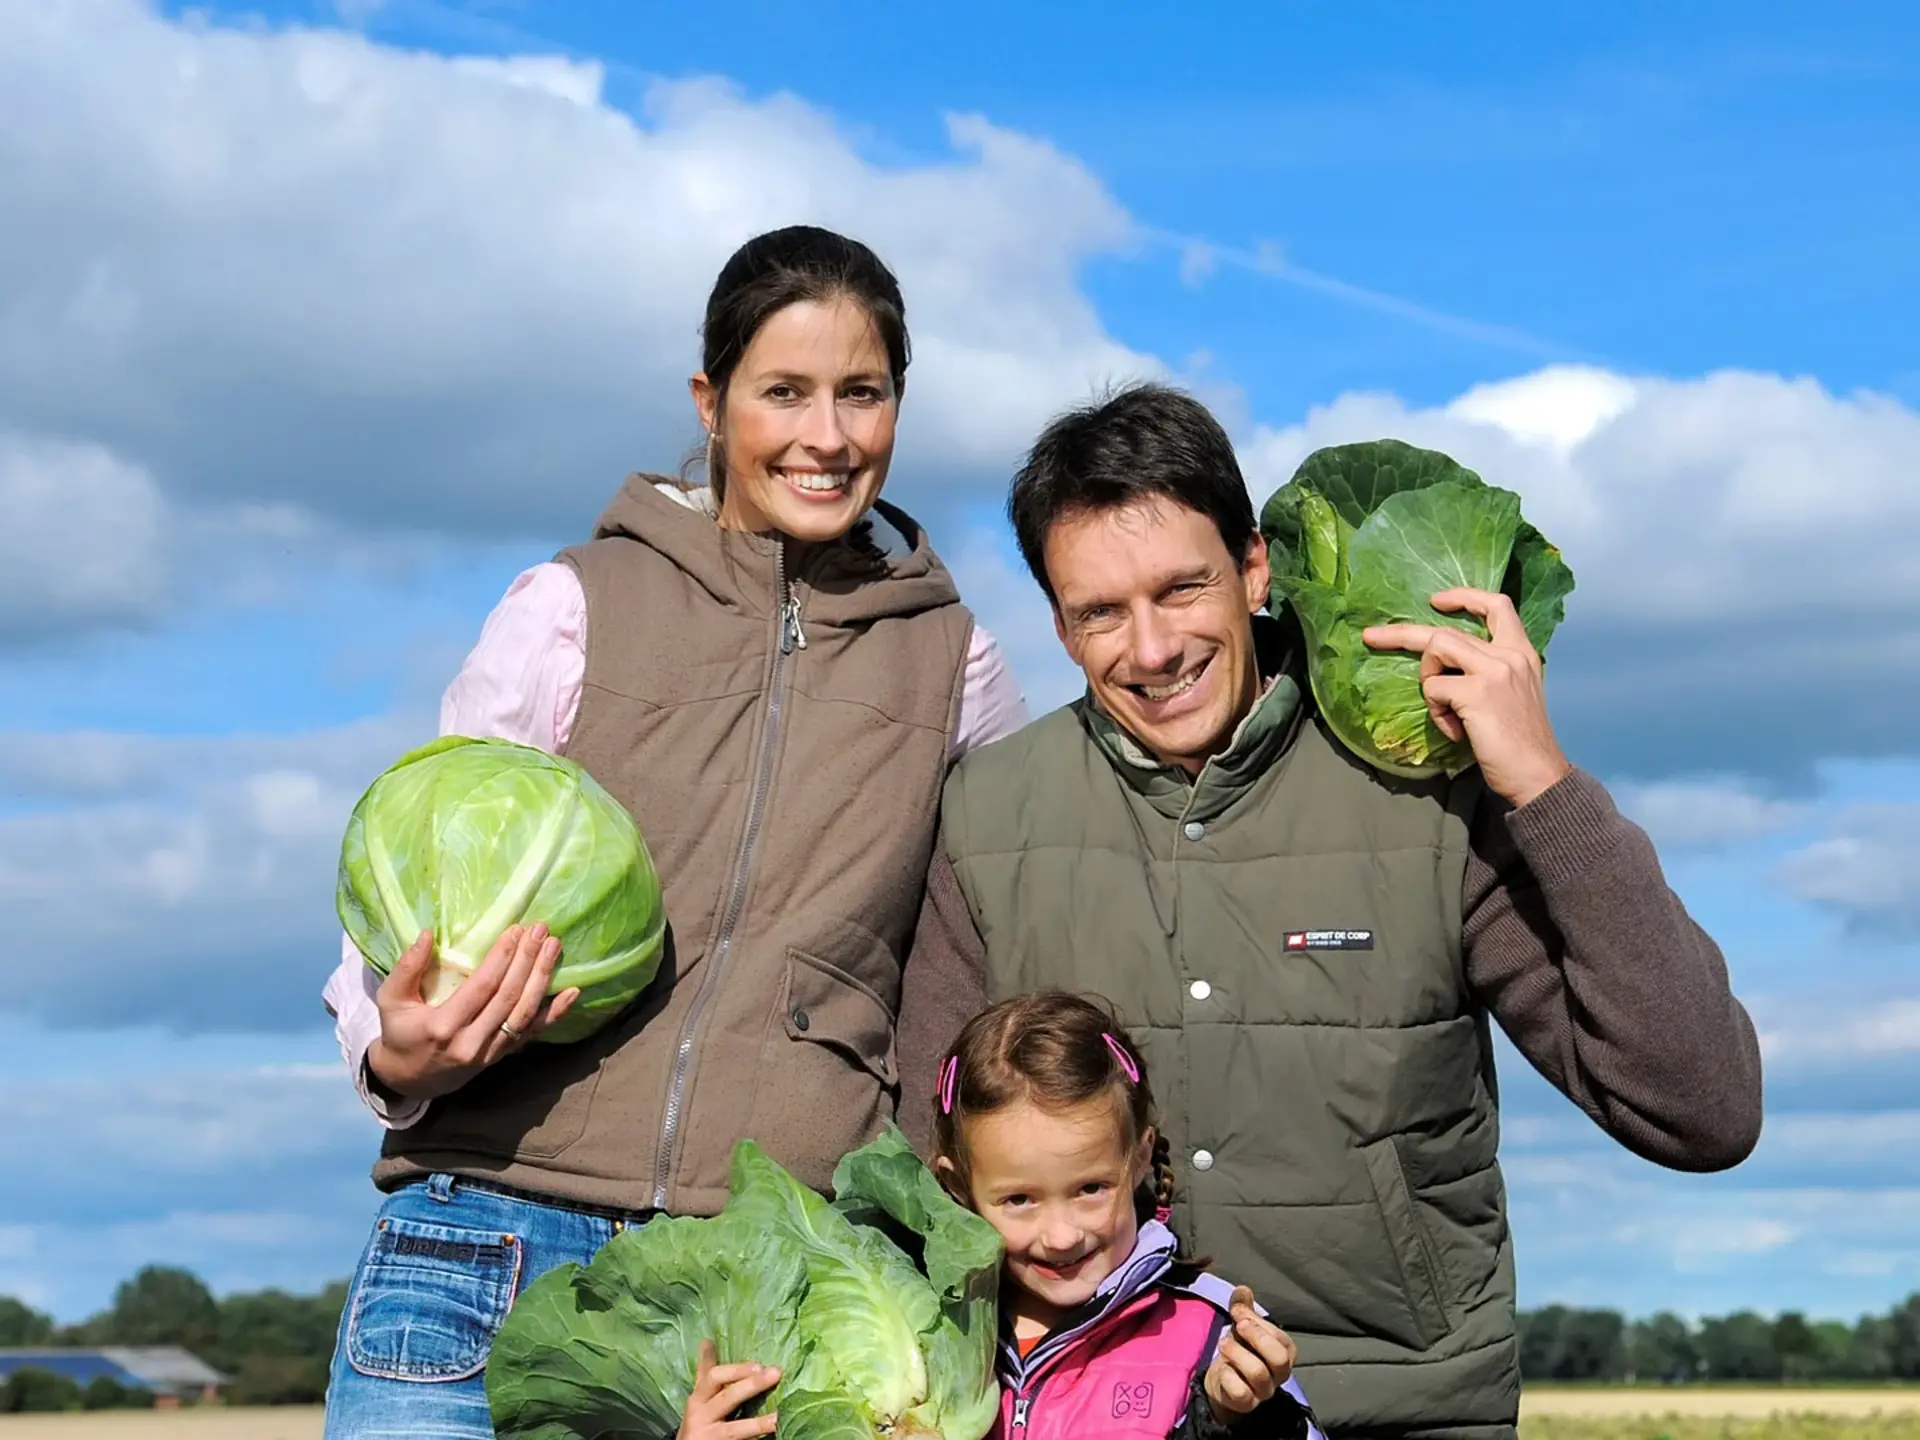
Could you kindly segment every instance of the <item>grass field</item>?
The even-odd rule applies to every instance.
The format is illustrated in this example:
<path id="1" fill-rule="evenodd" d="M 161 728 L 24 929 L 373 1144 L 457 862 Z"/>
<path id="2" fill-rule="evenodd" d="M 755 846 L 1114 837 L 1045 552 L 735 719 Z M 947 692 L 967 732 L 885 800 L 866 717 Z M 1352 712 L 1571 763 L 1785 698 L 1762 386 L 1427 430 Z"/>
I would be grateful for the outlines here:
<path id="1" fill-rule="evenodd" d="M 1558 1389 L 1534 1387 L 1524 1393 L 1522 1440 L 1920 1440 L 1920 1387 L 1876 1389 L 1691 1388 L 1687 1389 Z M 322 1414 L 318 1408 L 192 1409 L 169 1412 L 132 1412 L 39 1416 L 0 1416 L 0 1440 L 320 1440 Z"/>
<path id="2" fill-rule="evenodd" d="M 276 1407 L 272 1408 L 188 1408 L 171 1411 L 138 1411 L 45 1415 L 0 1416 L 0 1436 L 7 1440 L 320 1440 L 323 1412 L 319 1407 Z"/>
<path id="3" fill-rule="evenodd" d="M 1658 1389 L 1529 1387 L 1522 1396 L 1522 1440 L 1920 1440 L 1920 1387 L 1798 1390 L 1761 1387 Z"/>

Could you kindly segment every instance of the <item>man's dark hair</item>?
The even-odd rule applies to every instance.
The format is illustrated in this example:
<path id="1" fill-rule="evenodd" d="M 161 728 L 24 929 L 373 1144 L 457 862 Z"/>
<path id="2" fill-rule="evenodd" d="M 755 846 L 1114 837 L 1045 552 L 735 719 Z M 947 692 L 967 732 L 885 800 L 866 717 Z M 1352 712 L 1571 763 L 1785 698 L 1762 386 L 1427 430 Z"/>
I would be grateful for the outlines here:
<path id="1" fill-rule="evenodd" d="M 1190 395 L 1167 385 L 1141 382 L 1121 389 L 1101 400 L 1059 415 L 1043 430 L 1011 484 L 1007 510 L 1025 563 L 1050 600 L 1058 600 L 1045 570 L 1045 539 L 1052 525 L 1071 515 L 1119 508 L 1159 495 L 1211 518 L 1236 565 L 1242 562 L 1258 529 L 1253 506 L 1228 435 L 1210 412 Z"/>

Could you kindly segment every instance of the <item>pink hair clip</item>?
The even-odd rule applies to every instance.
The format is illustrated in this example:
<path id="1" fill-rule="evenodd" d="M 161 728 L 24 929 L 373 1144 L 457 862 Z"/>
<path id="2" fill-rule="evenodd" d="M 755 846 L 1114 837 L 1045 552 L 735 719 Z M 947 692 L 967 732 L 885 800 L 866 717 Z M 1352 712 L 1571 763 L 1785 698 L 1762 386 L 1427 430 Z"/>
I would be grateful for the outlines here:
<path id="1" fill-rule="evenodd" d="M 958 1055 L 954 1054 L 949 1056 L 943 1065 L 940 1073 L 938 1095 L 942 1113 L 949 1116 L 952 1112 L 957 1084 Z"/>
<path id="2" fill-rule="evenodd" d="M 1154 1219 L 1163 1225 L 1169 1223 L 1171 1215 L 1170 1208 L 1165 1206 L 1158 1206 L 1154 1213 Z"/>
<path id="3" fill-rule="evenodd" d="M 1103 1032 L 1103 1039 L 1119 1063 L 1131 1082 L 1137 1085 L 1140 1080 L 1139 1070 L 1132 1057 L 1111 1032 Z"/>

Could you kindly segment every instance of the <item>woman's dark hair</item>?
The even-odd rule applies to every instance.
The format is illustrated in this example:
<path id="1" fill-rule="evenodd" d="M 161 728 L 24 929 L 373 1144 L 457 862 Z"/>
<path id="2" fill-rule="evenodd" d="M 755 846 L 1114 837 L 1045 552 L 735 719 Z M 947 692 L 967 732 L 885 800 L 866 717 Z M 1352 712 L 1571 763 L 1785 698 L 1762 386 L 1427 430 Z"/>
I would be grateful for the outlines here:
<path id="1" fill-rule="evenodd" d="M 903 389 L 911 352 L 903 298 L 895 276 L 868 245 L 820 227 L 795 225 L 757 235 L 738 248 L 721 269 L 708 299 L 702 325 L 702 369 L 723 405 L 729 381 L 756 334 L 773 315 L 793 304 L 848 299 L 859 305 L 870 318 L 887 355 L 896 394 Z M 718 488 L 725 470 L 716 452 L 709 455 L 709 482 Z"/>
<path id="2" fill-rule="evenodd" d="M 942 1178 L 955 1198 L 970 1206 L 970 1173 L 965 1120 L 995 1112 L 1024 1100 L 1046 1110 L 1064 1110 L 1106 1097 L 1113 1103 L 1123 1146 L 1130 1153 L 1150 1128 L 1156 1131 L 1150 1172 L 1135 1195 L 1136 1214 L 1143 1221 L 1172 1205 L 1174 1179 L 1169 1141 L 1158 1129 L 1146 1066 L 1121 1024 L 1104 1002 L 1052 989 L 1024 994 L 992 1006 L 967 1023 L 941 1067 L 935 1106 L 934 1152 L 949 1161 L 953 1170 Z"/>
<path id="3" fill-rule="evenodd" d="M 1045 539 L 1052 525 L 1069 516 L 1120 508 L 1160 494 L 1211 519 L 1237 565 L 1242 563 L 1258 530 L 1252 503 L 1231 443 L 1223 427 L 1203 405 L 1179 389 L 1155 383 L 1139 383 L 1056 417 L 1042 432 L 1011 484 L 1007 510 L 1025 563 L 1050 600 L 1057 599 L 1045 567 Z"/>

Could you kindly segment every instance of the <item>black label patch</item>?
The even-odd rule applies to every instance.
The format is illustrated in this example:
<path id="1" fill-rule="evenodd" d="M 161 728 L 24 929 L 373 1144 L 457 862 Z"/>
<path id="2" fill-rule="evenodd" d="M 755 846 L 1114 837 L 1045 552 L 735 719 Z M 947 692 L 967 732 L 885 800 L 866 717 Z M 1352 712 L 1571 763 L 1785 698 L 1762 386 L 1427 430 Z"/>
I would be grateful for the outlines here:
<path id="1" fill-rule="evenodd" d="M 472 1265 L 483 1261 L 496 1262 L 505 1255 L 507 1247 L 500 1244 L 465 1242 L 411 1234 L 399 1234 L 393 1238 L 391 1253 L 397 1257 L 429 1258 L 453 1264 Z"/>
<path id="2" fill-rule="evenodd" d="M 1369 930 L 1339 929 L 1289 930 L 1284 936 L 1284 949 L 1290 952 L 1319 951 L 1371 951 L 1374 947 L 1374 932 Z"/>

